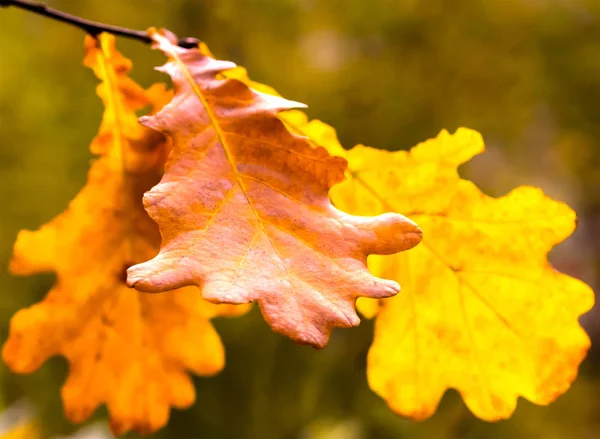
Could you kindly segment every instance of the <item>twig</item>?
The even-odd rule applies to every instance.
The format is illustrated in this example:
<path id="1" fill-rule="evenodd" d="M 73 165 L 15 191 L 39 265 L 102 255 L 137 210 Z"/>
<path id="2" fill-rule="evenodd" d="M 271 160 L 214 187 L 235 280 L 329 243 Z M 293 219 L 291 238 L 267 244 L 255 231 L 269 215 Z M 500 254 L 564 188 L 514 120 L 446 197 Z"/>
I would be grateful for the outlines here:
<path id="1" fill-rule="evenodd" d="M 153 41 L 146 31 L 134 30 L 107 24 L 100 23 L 78 17 L 49 7 L 42 3 L 33 2 L 28 0 L 0 0 L 0 7 L 6 7 L 13 6 L 78 27 L 94 37 L 103 32 L 107 32 L 112 34 L 137 40 L 149 44 Z M 178 41 L 178 46 L 186 48 L 194 48 L 199 44 L 199 40 L 195 38 L 183 38 Z"/>

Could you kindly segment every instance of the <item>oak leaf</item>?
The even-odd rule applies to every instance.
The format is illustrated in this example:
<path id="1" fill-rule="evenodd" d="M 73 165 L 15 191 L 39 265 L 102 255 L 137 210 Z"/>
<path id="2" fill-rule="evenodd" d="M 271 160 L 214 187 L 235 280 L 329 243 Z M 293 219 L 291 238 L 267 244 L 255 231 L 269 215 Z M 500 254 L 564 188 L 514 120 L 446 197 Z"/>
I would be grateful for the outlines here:
<path id="1" fill-rule="evenodd" d="M 410 252 L 389 256 L 371 256 L 369 268 L 377 275 L 398 280 L 404 291 L 393 298 L 379 301 L 366 299 L 360 308 L 370 315 L 377 314 L 374 341 L 368 355 L 368 376 L 370 387 L 385 399 L 394 411 L 418 420 L 432 415 L 447 388 L 457 389 L 472 412 L 482 419 L 492 421 L 509 417 L 515 409 L 517 398 L 521 396 L 536 404 L 548 404 L 567 390 L 590 346 L 590 340 L 576 319 L 593 306 L 594 294 L 583 282 L 558 272 L 548 262 L 547 255 L 551 248 L 568 237 L 576 228 L 576 215 L 567 205 L 550 199 L 538 188 L 520 187 L 497 199 L 484 195 L 472 182 L 459 178 L 457 167 L 485 149 L 478 132 L 462 128 L 452 135 L 443 130 L 436 138 L 418 145 L 410 151 L 389 152 L 359 145 L 346 152 L 340 145 L 332 128 L 320 121 L 309 121 L 303 113 L 296 111 L 282 115 L 290 126 L 336 154 L 346 157 L 349 163 L 346 181 L 333 188 L 331 195 L 336 206 L 355 214 L 374 215 L 390 211 L 401 213 L 414 220 L 423 230 L 423 243 Z"/>
<path id="2" fill-rule="evenodd" d="M 486 196 L 473 183 L 458 176 L 457 167 L 485 149 L 479 132 L 460 128 L 453 136 L 443 130 L 437 138 L 420 144 L 408 153 L 380 153 L 371 148 L 355 147 L 349 154 L 357 181 L 351 201 L 343 187 L 334 197 L 343 207 L 366 196 L 381 208 L 404 212 L 422 226 L 426 236 L 423 246 L 407 257 L 375 258 L 370 265 L 375 273 L 391 276 L 405 285 L 405 298 L 382 303 L 376 322 L 375 338 L 368 357 L 368 377 L 371 388 L 387 400 L 392 409 L 417 419 L 431 416 L 446 388 L 456 388 L 472 412 L 482 419 L 492 421 L 511 417 L 519 395 L 541 406 L 550 403 L 569 388 L 590 346 L 590 340 L 578 322 L 578 317 L 592 308 L 594 301 L 593 291 L 583 282 L 556 271 L 546 259 L 549 251 L 573 232 L 576 226 L 576 214 L 566 204 L 552 200 L 538 188 L 520 187 L 497 199 Z M 372 163 L 388 163 L 373 170 Z"/>
<path id="3" fill-rule="evenodd" d="M 56 272 L 57 282 L 42 302 L 20 311 L 11 320 L 9 338 L 3 348 L 3 358 L 11 370 L 21 373 L 32 372 L 53 355 L 63 355 L 69 363 L 69 375 L 61 391 L 66 415 L 72 422 L 83 422 L 101 403 L 106 403 L 110 414 L 112 430 L 119 435 L 131 429 L 144 433 L 156 430 L 166 424 L 170 407 L 189 407 L 195 399 L 194 387 L 186 370 L 201 375 L 214 374 L 223 367 L 224 355 L 220 339 L 209 321 L 211 317 L 242 312 L 244 307 L 218 306 L 204 301 L 196 287 L 183 288 L 169 295 L 147 295 L 128 288 L 125 283 L 125 270 L 129 265 L 146 260 L 157 253 L 160 241 L 159 230 L 143 209 L 141 195 L 161 178 L 167 150 L 166 139 L 160 134 L 139 125 L 135 111 L 150 105 L 157 111 L 172 96 L 161 84 L 145 90 L 126 76 L 132 64 L 115 49 L 113 36 L 102 34 L 97 41 L 87 37 L 84 65 L 92 68 L 101 82 L 97 90 L 105 105 L 103 120 L 98 134 L 91 144 L 91 151 L 101 156 L 92 163 L 87 183 L 63 213 L 37 231 L 20 231 L 9 270 L 16 274 L 23 275 L 52 271 Z"/>
<path id="4" fill-rule="evenodd" d="M 485 149 L 478 132 L 462 128 L 453 136 L 442 130 L 437 139 L 430 140 L 406 152 L 391 153 L 359 145 L 348 152 L 341 146 L 332 127 L 318 120 L 310 120 L 301 110 L 288 110 L 277 115 L 292 132 L 308 137 L 313 145 L 325 147 L 332 155 L 345 157 L 349 162 L 345 181 L 330 192 L 335 205 L 354 214 L 374 215 L 391 211 L 402 213 L 417 222 L 424 231 L 424 244 L 409 252 L 390 256 L 371 256 L 368 267 L 377 275 L 398 280 L 405 290 L 400 295 L 384 300 L 359 298 L 356 305 L 365 316 L 372 317 L 382 308 L 376 323 L 376 336 L 369 355 L 368 373 L 370 385 L 398 413 L 418 419 L 430 417 L 447 387 L 457 388 L 473 412 L 482 419 L 497 420 L 511 416 L 520 395 L 537 404 L 547 404 L 566 391 L 589 347 L 589 339 L 577 322 L 577 317 L 590 309 L 594 301 L 593 291 L 584 283 L 556 271 L 547 261 L 547 254 L 552 247 L 567 238 L 576 227 L 576 215 L 567 205 L 549 199 L 537 188 L 521 187 L 498 199 L 487 197 L 471 182 L 459 178 L 457 167 Z M 239 68 L 225 73 L 269 94 L 279 95 L 275 90 L 251 80 L 244 69 Z"/>
<path id="5" fill-rule="evenodd" d="M 176 92 L 174 99 L 156 115 L 142 118 L 142 123 L 169 136 L 174 144 L 161 182 L 145 195 L 144 204 L 151 217 L 158 223 L 162 238 L 161 252 L 154 259 L 128 269 L 128 284 L 141 290 L 159 292 L 191 284 L 201 286 L 203 297 L 211 302 L 246 303 L 256 299 L 266 320 L 273 329 L 299 342 L 321 347 L 327 343 L 331 328 L 355 326 L 360 322 L 354 307 L 357 296 L 386 297 L 396 294 L 399 288 L 396 282 L 377 278 L 370 274 L 366 266 L 367 254 L 390 254 L 411 248 L 420 241 L 420 231 L 414 223 L 397 214 L 363 217 L 350 216 L 333 207 L 328 198 L 328 190 L 345 176 L 346 162 L 343 158 L 332 157 L 322 148 L 314 148 L 302 137 L 291 134 L 277 117 L 277 112 L 302 105 L 275 96 L 254 91 L 238 79 L 225 78 L 222 73 L 235 67 L 233 63 L 216 60 L 196 49 L 183 49 L 175 45 L 175 35 L 151 31 L 155 44 L 170 60 L 161 70 L 172 76 Z"/>

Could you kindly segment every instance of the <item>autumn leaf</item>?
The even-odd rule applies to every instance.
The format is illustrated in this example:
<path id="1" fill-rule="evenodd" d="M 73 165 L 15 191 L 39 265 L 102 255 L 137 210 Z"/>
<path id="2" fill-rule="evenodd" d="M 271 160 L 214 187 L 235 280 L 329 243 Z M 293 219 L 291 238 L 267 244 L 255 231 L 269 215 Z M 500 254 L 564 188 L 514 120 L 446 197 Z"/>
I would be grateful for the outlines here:
<path id="1" fill-rule="evenodd" d="M 125 283 L 125 269 L 132 264 L 151 258 L 157 253 L 160 241 L 158 229 L 142 208 L 142 194 L 156 183 L 162 175 L 167 145 L 163 136 L 138 124 L 135 111 L 148 106 L 157 111 L 172 96 L 160 84 L 145 90 L 126 76 L 132 64 L 114 48 L 114 37 L 102 34 L 98 42 L 88 37 L 85 44 L 86 54 L 84 64 L 92 69 L 101 81 L 97 91 L 106 107 L 99 132 L 91 145 L 91 151 L 101 156 L 91 166 L 87 183 L 63 213 L 37 231 L 20 231 L 9 270 L 17 275 L 56 271 L 57 283 L 42 302 L 20 311 L 11 320 L 10 335 L 3 349 L 3 358 L 12 371 L 29 374 L 53 355 L 62 355 L 69 361 L 69 374 L 61 393 L 66 415 L 72 422 L 81 422 L 88 418 L 100 404 L 106 403 L 110 413 L 112 430 L 119 435 L 131 429 L 144 433 L 156 430 L 166 424 L 170 407 L 188 407 L 195 400 L 194 387 L 186 370 L 201 375 L 210 375 L 219 371 L 224 365 L 223 347 L 209 320 L 215 316 L 242 312 L 244 307 L 218 306 L 204 301 L 196 287 L 183 288 L 169 295 L 147 295 L 128 288 Z"/>
<path id="2" fill-rule="evenodd" d="M 376 322 L 375 340 L 369 353 L 368 374 L 370 386 L 399 414 L 422 420 L 433 414 L 446 388 L 456 388 L 474 414 L 483 419 L 496 420 L 510 417 L 520 395 L 537 404 L 548 404 L 567 390 L 589 348 L 589 338 L 578 324 L 577 317 L 592 308 L 594 292 L 584 283 L 556 271 L 547 261 L 548 250 L 571 235 L 576 226 L 576 215 L 567 205 L 549 199 L 537 188 L 521 187 L 498 199 L 485 196 L 473 183 L 458 177 L 457 167 L 485 149 L 478 132 L 462 128 L 452 135 L 443 130 L 437 139 L 429 140 L 407 152 L 387 152 L 360 145 L 347 152 L 340 144 L 334 129 L 322 121 L 309 119 L 301 110 L 288 110 L 277 115 L 292 132 L 308 137 L 313 145 L 324 147 L 333 155 L 347 158 L 349 163 L 345 181 L 332 189 L 331 196 L 335 205 L 354 214 L 375 215 L 391 211 L 403 214 L 414 220 L 424 231 L 423 244 L 410 252 L 369 258 L 369 268 L 376 275 L 397 280 L 403 288 L 403 293 L 390 299 L 378 300 L 359 298 L 356 305 L 365 316 L 374 317 L 381 310 Z M 225 73 L 267 93 L 279 96 L 275 90 L 251 80 L 244 69 L 239 68 Z"/>
<path id="3" fill-rule="evenodd" d="M 357 296 L 387 297 L 398 293 L 397 282 L 372 277 L 365 264 L 369 253 L 390 254 L 411 248 L 420 241 L 420 229 L 401 215 L 389 214 L 372 217 L 354 217 L 333 208 L 328 197 L 328 190 L 343 178 L 347 161 L 329 155 L 323 148 L 313 148 L 304 138 L 291 134 L 277 117 L 277 112 L 302 105 L 274 96 L 255 91 L 236 79 L 224 78 L 221 73 L 235 67 L 233 63 L 215 60 L 196 49 L 183 49 L 175 45 L 176 36 L 152 31 L 155 46 L 170 58 L 162 70 L 172 77 L 176 90 L 174 100 L 155 116 L 141 118 L 142 123 L 169 136 L 174 144 L 161 182 L 145 195 L 144 204 L 151 217 L 158 223 L 162 238 L 161 252 L 154 259 L 128 269 L 128 284 L 144 291 L 160 292 L 187 285 L 201 285 L 203 297 L 212 302 L 245 303 L 257 300 L 264 316 L 273 329 L 299 342 L 321 347 L 326 344 L 332 327 L 350 327 L 360 323 L 354 307 Z"/>
<path id="4" fill-rule="evenodd" d="M 536 404 L 548 404 L 568 389 L 590 345 L 589 339 L 576 319 L 592 307 L 594 299 L 592 290 L 582 282 L 556 271 L 547 260 L 548 251 L 572 233 L 576 225 L 576 214 L 565 204 L 551 200 L 538 188 L 520 187 L 498 199 L 486 196 L 471 182 L 458 177 L 457 167 L 485 149 L 478 132 L 462 128 L 452 135 L 443 130 L 437 138 L 420 144 L 410 151 L 388 152 L 359 145 L 346 153 L 341 147 L 332 128 L 320 121 L 309 121 L 302 112 L 290 112 L 285 115 L 288 124 L 330 150 L 346 157 L 349 163 L 346 181 L 332 189 L 332 199 L 337 206 L 355 214 L 374 215 L 390 211 L 403 213 L 421 226 L 424 235 L 422 244 L 410 252 L 389 256 L 372 256 L 368 265 L 376 275 L 398 280 L 404 291 L 393 298 L 381 301 L 369 300 L 362 306 L 369 315 L 378 312 L 374 341 L 368 356 L 368 377 L 371 388 L 385 399 L 395 412 L 417 419 L 424 419 L 433 413 L 447 388 L 457 389 L 472 412 L 480 418 L 492 421 L 509 417 L 515 409 L 517 398 L 521 396 Z"/>

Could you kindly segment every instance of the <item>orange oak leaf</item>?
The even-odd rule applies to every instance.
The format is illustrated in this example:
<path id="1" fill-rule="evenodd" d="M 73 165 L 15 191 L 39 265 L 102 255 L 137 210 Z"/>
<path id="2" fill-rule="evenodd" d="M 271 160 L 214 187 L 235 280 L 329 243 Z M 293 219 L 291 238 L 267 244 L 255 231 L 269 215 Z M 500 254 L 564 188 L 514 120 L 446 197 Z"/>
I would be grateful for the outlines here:
<path id="1" fill-rule="evenodd" d="M 346 153 L 341 147 L 332 128 L 320 121 L 309 121 L 302 112 L 290 112 L 284 116 L 290 125 L 330 151 L 345 156 L 349 161 L 348 180 L 333 188 L 331 196 L 336 205 L 352 213 L 374 215 L 388 211 L 401 212 L 418 223 L 424 232 L 423 243 L 410 252 L 389 256 L 371 256 L 368 267 L 377 275 L 396 279 L 403 287 L 403 292 L 393 298 L 379 301 L 367 299 L 362 308 L 370 315 L 377 313 L 374 341 L 368 356 L 368 377 L 371 388 L 385 399 L 395 412 L 417 419 L 424 419 L 433 413 L 447 388 L 457 389 L 472 412 L 482 419 L 492 421 L 509 417 L 515 409 L 517 398 L 521 396 L 536 404 L 548 404 L 569 388 L 590 345 L 589 338 L 578 323 L 578 317 L 593 307 L 594 293 L 587 285 L 555 270 L 546 259 L 550 249 L 570 235 L 576 227 L 576 215 L 567 205 L 550 199 L 538 188 L 520 187 L 497 199 L 486 196 L 472 182 L 459 178 L 457 167 L 485 149 L 478 132 L 462 128 L 452 135 L 443 130 L 436 138 L 418 145 L 410 151 L 388 152 L 359 145 Z"/>
<path id="2" fill-rule="evenodd" d="M 202 375 L 214 374 L 224 366 L 224 353 L 219 337 L 209 321 L 212 317 L 243 312 L 244 307 L 214 305 L 203 300 L 196 287 L 183 288 L 169 295 L 147 295 L 128 288 L 125 283 L 125 270 L 129 265 L 146 260 L 157 253 L 160 242 L 159 230 L 143 209 L 141 195 L 160 179 L 166 156 L 166 139 L 159 133 L 138 125 L 135 111 L 150 105 L 156 110 L 173 95 L 158 85 L 145 90 L 126 76 L 132 64 L 114 48 L 114 37 L 102 34 L 97 41 L 87 37 L 85 65 L 92 68 L 101 82 L 97 90 L 105 105 L 103 120 L 98 134 L 91 144 L 92 151 L 101 155 L 91 166 L 87 184 L 72 201 L 67 210 L 35 232 L 21 231 L 18 236 L 9 270 L 16 274 L 23 275 L 52 271 L 56 272 L 57 282 L 42 302 L 20 311 L 11 319 L 10 334 L 2 352 L 4 361 L 14 372 L 27 373 L 36 369 L 51 356 L 63 355 L 69 363 L 69 375 L 61 391 L 66 415 L 72 422 L 83 422 L 102 403 L 107 403 L 113 431 L 119 435 L 133 429 L 143 433 L 151 432 L 165 425 L 168 419 L 170 406 L 183 408 L 191 405 L 195 398 L 194 388 L 187 371 Z"/>
<path id="3" fill-rule="evenodd" d="M 202 286 L 203 297 L 211 302 L 245 303 L 257 300 L 265 318 L 274 330 L 302 343 L 323 347 L 327 342 L 332 328 L 355 326 L 360 322 L 354 307 L 357 296 L 386 297 L 396 294 L 399 288 L 396 282 L 373 277 L 366 267 L 367 254 L 390 254 L 411 248 L 420 241 L 420 231 L 414 223 L 397 214 L 363 217 L 352 216 L 333 208 L 328 197 L 328 189 L 343 178 L 347 161 L 329 155 L 324 148 L 314 148 L 302 137 L 291 134 L 277 117 L 277 112 L 302 105 L 253 90 L 237 79 L 225 78 L 221 73 L 235 67 L 233 63 L 215 60 L 196 49 L 182 49 L 174 44 L 173 34 L 150 31 L 157 46 L 170 60 L 162 69 L 172 77 L 176 91 L 174 99 L 155 116 L 141 118 L 142 123 L 173 138 L 173 148 L 161 182 L 145 195 L 144 204 L 151 217 L 158 223 L 163 238 L 160 253 L 154 259 L 128 269 L 128 284 L 144 291 L 163 291 L 191 284 Z"/>

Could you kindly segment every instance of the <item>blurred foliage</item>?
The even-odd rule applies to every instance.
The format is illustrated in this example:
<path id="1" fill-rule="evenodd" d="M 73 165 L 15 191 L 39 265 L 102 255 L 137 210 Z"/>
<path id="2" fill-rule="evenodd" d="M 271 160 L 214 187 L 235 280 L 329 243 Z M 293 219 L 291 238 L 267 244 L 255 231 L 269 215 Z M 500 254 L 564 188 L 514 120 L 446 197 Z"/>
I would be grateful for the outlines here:
<path id="1" fill-rule="evenodd" d="M 131 28 L 167 27 L 181 36 L 195 36 L 205 40 L 217 56 L 245 66 L 255 80 L 271 85 L 288 98 L 308 103 L 310 115 L 334 125 L 345 147 L 360 143 L 387 149 L 405 149 L 440 132 L 466 126 L 482 132 L 489 151 L 473 161 L 463 172 L 491 195 L 499 195 L 520 184 L 540 185 L 548 194 L 572 205 L 580 214 L 580 227 L 573 237 L 551 254 L 556 267 L 597 287 L 600 273 L 600 78 L 600 1 L 594 0 L 172 0 L 84 1 L 54 0 L 49 5 L 83 17 Z M 449 391 L 435 417 L 419 424 L 396 417 L 366 385 L 365 358 L 372 334 L 372 322 L 365 321 L 358 329 L 335 331 L 331 344 L 322 352 L 298 346 L 269 331 L 256 309 L 246 317 L 216 321 L 229 355 L 226 369 L 216 378 L 198 379 L 198 403 L 190 410 L 173 414 L 170 426 L 155 437 L 172 439 L 255 438 L 518 438 L 571 439 L 600 437 L 600 365 L 594 348 L 573 388 L 550 407 L 535 407 L 522 400 L 513 419 L 490 425 L 472 418 L 456 394 Z M 0 265 L 6 268 L 16 233 L 20 228 L 35 229 L 63 210 L 84 183 L 91 156 L 87 148 L 99 125 L 103 105 L 94 93 L 96 78 L 81 66 L 83 36 L 79 30 L 14 8 L 0 8 L 0 213 Z M 16 377 L 1 369 L 3 404 L 12 402 L 24 394 L 33 400 L 49 434 L 65 434 L 73 430 L 62 417 L 58 390 L 65 376 L 65 362 L 58 358 L 31 376 Z M 1 273 L 0 332 L 6 340 L 8 320 L 15 311 L 40 299 L 52 284 L 51 276 L 17 279 Z M 167 78 L 151 69 L 162 61 L 160 55 L 135 42 L 121 39 L 118 47 L 134 61 L 133 77 L 144 86 Z M 582 319 L 595 342 L 600 342 L 600 319 L 595 310 Z"/>

